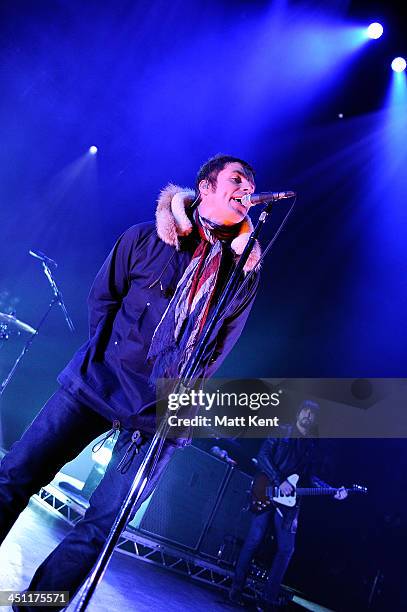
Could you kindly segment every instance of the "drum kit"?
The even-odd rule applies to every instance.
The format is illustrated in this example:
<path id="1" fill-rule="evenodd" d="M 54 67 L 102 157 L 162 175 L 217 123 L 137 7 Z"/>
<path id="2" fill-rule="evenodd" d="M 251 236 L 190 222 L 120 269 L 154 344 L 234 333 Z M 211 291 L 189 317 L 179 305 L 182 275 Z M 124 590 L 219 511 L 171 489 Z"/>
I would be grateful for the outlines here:
<path id="1" fill-rule="evenodd" d="M 61 292 L 54 278 L 51 268 L 57 266 L 56 262 L 48 257 L 40 251 L 29 250 L 29 254 L 35 258 L 41 261 L 43 271 L 52 289 L 53 296 L 47 310 L 35 328 L 16 317 L 14 312 L 9 313 L 0 311 L 0 346 L 5 341 L 15 334 L 19 335 L 23 332 L 29 334 L 28 338 L 13 365 L 3 381 L 0 385 L 0 397 L 10 381 L 22 359 L 30 347 L 33 341 L 38 335 L 41 328 L 52 308 L 56 305 L 61 308 L 70 331 L 74 332 L 74 325 L 69 315 Z"/>
<path id="2" fill-rule="evenodd" d="M 4 340 L 8 339 L 11 331 L 16 330 L 18 333 L 23 332 L 27 332 L 31 334 L 35 334 L 36 330 L 28 324 L 16 318 L 14 314 L 7 314 L 0 311 L 0 339 Z"/>

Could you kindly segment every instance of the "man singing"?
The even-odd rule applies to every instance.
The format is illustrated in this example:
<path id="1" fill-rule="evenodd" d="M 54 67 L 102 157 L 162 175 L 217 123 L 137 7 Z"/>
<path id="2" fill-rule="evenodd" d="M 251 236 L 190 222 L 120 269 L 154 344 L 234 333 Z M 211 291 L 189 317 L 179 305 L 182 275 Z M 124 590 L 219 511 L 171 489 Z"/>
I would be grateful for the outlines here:
<path id="1" fill-rule="evenodd" d="M 216 156 L 204 164 L 198 173 L 195 192 L 169 184 L 159 195 L 155 222 L 141 223 L 128 229 L 119 239 L 96 277 L 89 296 L 90 338 L 77 352 L 58 378 L 60 386 L 25 432 L 3 459 L 0 469 L 0 542 L 4 538 L 32 495 L 49 482 L 65 463 L 70 461 L 95 438 L 108 430 L 120 432 L 106 474 L 92 496 L 87 513 L 36 571 L 28 590 L 40 591 L 69 591 L 72 599 L 95 562 L 148 447 L 155 428 L 155 381 L 159 378 L 177 378 L 193 350 L 231 270 L 247 242 L 252 226 L 241 197 L 254 191 L 254 171 L 246 161 L 230 156 Z M 219 318 L 202 359 L 200 376 L 210 377 L 221 364 L 241 334 L 257 291 L 260 248 L 257 243 L 245 266 L 244 275 L 254 271 L 243 291 L 235 298 L 225 317 Z M 150 494 L 176 446 L 167 441 L 153 476 L 144 491 L 139 504 Z"/>

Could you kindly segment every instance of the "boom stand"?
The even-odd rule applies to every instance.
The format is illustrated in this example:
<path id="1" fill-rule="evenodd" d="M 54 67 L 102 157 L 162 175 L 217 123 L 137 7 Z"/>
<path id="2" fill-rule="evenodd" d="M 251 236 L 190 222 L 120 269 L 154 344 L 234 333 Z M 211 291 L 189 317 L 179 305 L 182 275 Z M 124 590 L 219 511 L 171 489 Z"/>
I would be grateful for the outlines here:
<path id="1" fill-rule="evenodd" d="M 32 343 L 39 333 L 40 329 L 48 316 L 54 305 L 59 305 L 62 310 L 69 329 L 73 332 L 74 330 L 74 326 L 65 305 L 62 294 L 59 289 L 50 269 L 46 262 L 43 259 L 42 264 L 44 272 L 53 290 L 54 296 L 47 309 L 36 328 L 35 333 L 32 334 L 25 344 L 23 348 L 6 377 L 0 386 L 0 396 L 2 395 L 6 387 L 17 369 L 20 362 L 31 346 Z"/>
<path id="2" fill-rule="evenodd" d="M 87 607 L 95 591 L 105 572 L 116 545 L 131 516 L 136 504 L 140 497 L 157 464 L 164 442 L 169 432 L 170 427 L 168 423 L 168 419 L 164 417 L 159 425 L 147 451 L 144 459 L 136 474 L 128 493 L 120 509 L 106 541 L 92 570 L 83 586 L 81 597 L 74 612 L 83 612 Z M 198 372 L 205 349 L 222 309 L 228 302 L 237 286 L 241 273 L 265 222 L 271 210 L 272 202 L 268 202 L 265 206 L 241 256 L 226 285 L 210 318 L 206 323 L 200 339 L 186 364 L 175 389 L 188 388 Z"/>

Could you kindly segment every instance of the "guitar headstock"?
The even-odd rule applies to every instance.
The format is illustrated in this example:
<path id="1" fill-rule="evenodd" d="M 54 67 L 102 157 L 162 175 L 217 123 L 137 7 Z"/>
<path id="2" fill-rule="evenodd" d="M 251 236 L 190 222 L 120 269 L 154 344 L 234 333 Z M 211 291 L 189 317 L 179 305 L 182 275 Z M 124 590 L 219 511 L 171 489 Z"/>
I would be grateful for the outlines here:
<path id="1" fill-rule="evenodd" d="M 357 484 L 353 484 L 352 487 L 347 491 L 354 493 L 358 493 L 367 494 L 368 492 L 368 491 L 367 487 Z"/>

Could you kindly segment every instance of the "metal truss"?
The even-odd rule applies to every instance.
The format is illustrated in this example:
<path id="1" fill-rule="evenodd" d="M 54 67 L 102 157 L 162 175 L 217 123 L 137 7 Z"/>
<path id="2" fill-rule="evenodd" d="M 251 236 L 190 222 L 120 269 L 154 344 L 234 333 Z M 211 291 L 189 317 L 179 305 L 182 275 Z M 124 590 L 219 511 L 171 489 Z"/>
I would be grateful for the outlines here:
<path id="1" fill-rule="evenodd" d="M 87 505 L 83 505 L 73 500 L 69 497 L 57 487 L 51 484 L 46 487 L 41 489 L 38 494 L 34 495 L 33 499 L 43 507 L 54 514 L 64 519 L 68 523 L 73 526 L 81 519 L 87 509 Z"/>
<path id="2" fill-rule="evenodd" d="M 123 533 L 116 547 L 116 551 L 188 577 L 194 580 L 226 591 L 231 587 L 233 571 L 177 548 L 145 536 L 135 529 L 129 526 Z M 38 503 L 52 513 L 57 515 L 72 526 L 76 524 L 84 514 L 89 504 L 82 500 L 75 500 L 57 486 L 51 484 L 43 488 L 32 498 Z M 247 588 L 245 593 L 249 598 L 254 598 L 258 592 L 258 585 L 254 583 Z"/>

